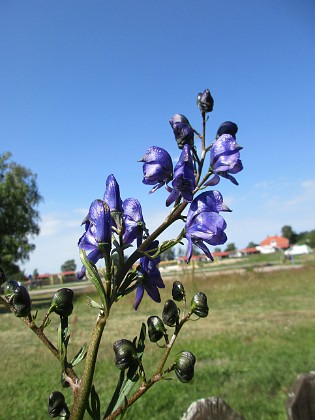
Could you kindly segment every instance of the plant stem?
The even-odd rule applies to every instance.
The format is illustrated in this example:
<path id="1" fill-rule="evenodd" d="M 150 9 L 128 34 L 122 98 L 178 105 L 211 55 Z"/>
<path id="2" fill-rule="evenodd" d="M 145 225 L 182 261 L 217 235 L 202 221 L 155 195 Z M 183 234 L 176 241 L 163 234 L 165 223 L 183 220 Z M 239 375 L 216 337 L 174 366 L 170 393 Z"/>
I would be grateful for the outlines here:
<path id="1" fill-rule="evenodd" d="M 74 399 L 71 411 L 70 420 L 82 420 L 87 406 L 93 380 L 96 362 L 98 351 L 102 336 L 106 323 L 107 318 L 102 310 L 100 311 L 93 331 L 91 337 L 87 353 L 83 372 L 79 387 L 78 392 L 74 394 Z"/>
<path id="2" fill-rule="evenodd" d="M 188 203 L 185 200 L 184 202 L 177 207 L 178 208 L 173 209 L 164 221 L 153 233 L 149 235 L 149 237 L 145 239 L 138 249 L 133 252 L 130 256 L 126 262 L 118 271 L 116 277 L 117 284 L 120 285 L 127 273 L 135 262 L 142 256 L 142 254 L 154 240 L 170 226 L 174 222 L 180 218 L 182 212 L 186 207 Z"/>
<path id="3" fill-rule="evenodd" d="M 162 379 L 164 375 L 173 369 L 173 367 L 168 368 L 164 373 L 162 371 L 170 353 L 173 346 L 180 331 L 183 326 L 188 320 L 191 315 L 190 311 L 177 325 L 175 329 L 174 333 L 171 339 L 167 344 L 166 349 L 162 358 L 155 373 L 148 381 L 141 385 L 139 389 L 135 393 L 132 397 L 130 397 L 126 403 L 122 405 L 106 418 L 106 420 L 112 420 L 122 413 L 135 402 L 157 382 Z"/>

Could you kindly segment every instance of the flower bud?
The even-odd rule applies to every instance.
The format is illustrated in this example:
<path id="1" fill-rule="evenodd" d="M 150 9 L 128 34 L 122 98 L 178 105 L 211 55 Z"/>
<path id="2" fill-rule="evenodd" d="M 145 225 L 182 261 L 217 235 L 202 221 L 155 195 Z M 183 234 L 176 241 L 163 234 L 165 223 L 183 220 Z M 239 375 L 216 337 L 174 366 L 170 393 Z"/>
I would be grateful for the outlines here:
<path id="1" fill-rule="evenodd" d="M 164 323 L 168 326 L 174 326 L 178 320 L 178 309 L 174 301 L 173 300 L 169 300 L 165 302 L 162 314 L 162 319 Z"/>
<path id="2" fill-rule="evenodd" d="M 195 146 L 194 145 L 194 132 L 188 120 L 184 115 L 180 114 L 176 114 L 172 116 L 172 117 L 169 121 L 170 124 L 173 130 L 174 135 L 179 148 L 179 149 L 183 149 L 184 145 L 187 144 L 191 147 Z"/>
<path id="3" fill-rule="evenodd" d="M 0 285 L 4 284 L 6 281 L 6 276 L 4 270 L 3 271 L 2 267 L 0 267 Z"/>
<path id="4" fill-rule="evenodd" d="M 164 335 L 166 331 L 165 327 L 161 319 L 157 316 L 150 316 L 147 320 L 149 338 L 151 342 L 156 342 L 160 340 Z"/>
<path id="5" fill-rule="evenodd" d="M 182 351 L 176 355 L 176 357 L 174 361 L 174 369 L 177 376 L 181 383 L 186 383 L 190 381 L 191 381 L 194 375 L 194 367 L 196 360 L 195 356 L 190 352 L 188 351 Z"/>
<path id="6" fill-rule="evenodd" d="M 54 312 L 61 316 L 70 316 L 73 310 L 73 301 L 74 293 L 71 289 L 67 288 L 62 288 L 57 291 L 53 296 L 51 303 L 50 312 Z"/>
<path id="7" fill-rule="evenodd" d="M 204 318 L 208 316 L 209 308 L 207 302 L 207 297 L 203 292 L 199 292 L 192 298 L 191 305 L 191 312 L 202 318 Z"/>
<path id="8" fill-rule="evenodd" d="M 113 344 L 113 349 L 115 353 L 115 363 L 118 369 L 123 370 L 124 370 L 138 363 L 138 359 L 136 349 L 134 343 L 129 340 L 125 339 L 120 339 Z"/>
<path id="9" fill-rule="evenodd" d="M 232 135 L 235 140 L 236 138 L 236 134 L 238 130 L 238 126 L 233 122 L 229 121 L 225 121 L 227 122 L 222 123 L 219 128 L 216 135 L 216 138 L 218 138 L 222 135 L 224 134 L 228 134 Z"/>
<path id="10" fill-rule="evenodd" d="M 213 109 L 214 101 L 210 93 L 209 89 L 207 89 L 202 93 L 198 93 L 197 100 L 197 104 L 201 112 L 206 113 L 211 112 Z"/>
<path id="11" fill-rule="evenodd" d="M 56 417 L 61 416 L 65 417 L 65 416 L 68 411 L 67 405 L 66 404 L 64 395 L 61 392 L 57 391 L 53 391 L 49 397 L 48 408 L 48 412 L 49 416 L 53 418 Z"/>
<path id="12" fill-rule="evenodd" d="M 17 281 L 13 280 L 7 280 L 3 285 L 5 297 L 10 298 L 14 293 L 15 288 L 19 286 L 19 283 Z"/>
<path id="13" fill-rule="evenodd" d="M 22 285 L 18 286 L 14 289 L 12 304 L 15 311 L 15 315 L 18 317 L 24 317 L 28 316 L 31 312 L 31 300 L 28 292 L 26 288 Z"/>
<path id="14" fill-rule="evenodd" d="M 179 281 L 175 281 L 173 284 L 172 291 L 172 296 L 174 300 L 179 302 L 184 300 L 185 298 L 185 292 L 183 284 Z"/>

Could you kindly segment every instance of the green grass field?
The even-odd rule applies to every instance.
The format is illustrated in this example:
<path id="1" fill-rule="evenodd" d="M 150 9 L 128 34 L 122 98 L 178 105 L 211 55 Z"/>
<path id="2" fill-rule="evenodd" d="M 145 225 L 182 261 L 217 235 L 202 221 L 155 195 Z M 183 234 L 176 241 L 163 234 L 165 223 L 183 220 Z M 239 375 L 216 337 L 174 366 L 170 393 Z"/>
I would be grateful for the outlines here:
<path id="1" fill-rule="evenodd" d="M 172 373 L 172 379 L 159 382 L 131 408 L 127 415 L 127 419 L 179 419 L 193 400 L 216 395 L 224 399 L 248 420 L 286 419 L 285 403 L 289 389 L 298 374 L 315 369 L 315 263 L 310 261 L 303 267 L 270 272 L 255 272 L 249 268 L 244 274 L 225 275 L 214 275 L 210 272 L 194 272 L 194 277 L 187 275 L 187 279 L 176 278 L 184 282 L 188 298 L 198 291 L 206 292 L 210 309 L 208 318 L 187 323 L 178 338 L 169 360 L 180 350 L 191 350 L 197 358 L 195 377 L 191 383 L 181 384 Z M 1 327 L 1 375 L 0 388 L 1 402 L 0 419 L 14 418 L 23 419 L 48 419 L 47 410 L 48 395 L 55 390 L 61 390 L 58 362 L 43 346 L 35 335 L 18 319 L 0 307 Z M 142 322 L 150 315 L 161 315 L 162 307 L 145 298 L 136 313 L 132 308 L 133 296 L 129 296 L 114 306 L 102 342 L 95 379 L 96 388 L 100 395 L 104 410 L 114 388 L 119 373 L 113 362 L 112 342 L 120 338 L 132 339 L 138 334 Z M 75 309 L 70 318 L 72 337 L 70 343 L 70 355 L 76 353 L 79 348 L 89 337 L 97 312 L 87 307 L 85 295 L 78 295 L 75 302 Z M 143 363 L 148 376 L 153 372 L 162 350 L 148 341 Z M 33 299 L 34 307 L 39 309 L 39 320 L 43 317 L 50 299 L 48 295 Z M 58 321 L 54 316 L 52 322 L 47 329 L 47 333 L 54 343 Z M 162 292 L 162 301 L 171 298 L 171 280 Z M 67 388 L 64 392 L 70 402 L 70 392 Z"/>

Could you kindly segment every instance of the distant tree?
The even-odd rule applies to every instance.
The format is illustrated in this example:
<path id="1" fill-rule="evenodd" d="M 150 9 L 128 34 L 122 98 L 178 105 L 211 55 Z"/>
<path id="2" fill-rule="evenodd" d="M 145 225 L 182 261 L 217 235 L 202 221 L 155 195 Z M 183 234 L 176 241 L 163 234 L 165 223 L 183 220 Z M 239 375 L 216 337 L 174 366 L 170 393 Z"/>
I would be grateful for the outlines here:
<path id="1" fill-rule="evenodd" d="M 221 248 L 219 247 L 215 247 L 214 250 L 214 252 L 221 252 Z"/>
<path id="2" fill-rule="evenodd" d="M 34 280 L 35 279 L 37 278 L 39 274 L 37 269 L 34 269 L 33 272 L 32 276 Z"/>
<path id="3" fill-rule="evenodd" d="M 308 231 L 299 233 L 297 236 L 297 242 L 300 244 L 306 244 L 312 248 L 315 248 L 315 230 L 311 230 L 313 231 Z"/>
<path id="4" fill-rule="evenodd" d="M 76 271 L 76 264 L 74 259 L 72 259 L 64 262 L 64 264 L 62 264 L 61 269 L 62 272 L 71 271 Z"/>
<path id="5" fill-rule="evenodd" d="M 284 225 L 281 229 L 282 236 L 288 239 L 290 244 L 294 244 L 297 242 L 298 236 L 293 230 L 291 226 L 287 225 Z"/>
<path id="6" fill-rule="evenodd" d="M 174 248 L 171 248 L 167 250 L 161 254 L 161 260 L 163 261 L 167 261 L 174 260 L 176 257 Z"/>
<path id="7" fill-rule="evenodd" d="M 236 247 L 234 243 L 231 243 L 227 244 L 227 245 L 225 249 L 226 252 L 228 252 L 236 250 Z"/>
<path id="8" fill-rule="evenodd" d="M 30 239 L 39 233 L 39 213 L 36 208 L 42 199 L 37 186 L 36 175 L 26 168 L 14 162 L 10 161 L 11 155 L 10 151 L 0 155 L 0 265 L 5 271 L 8 276 L 16 276 L 20 271 L 18 263 L 22 263 L 29 259 L 29 253 L 35 249 L 35 245 L 30 243 Z"/>
<path id="9" fill-rule="evenodd" d="M 180 256 L 184 256 L 186 253 L 186 251 L 181 247 L 179 247 L 178 250 L 178 254 L 176 255 Z"/>
<path id="10" fill-rule="evenodd" d="M 248 243 L 247 248 L 256 248 L 254 247 L 258 246 L 258 244 L 251 241 L 251 242 Z"/>

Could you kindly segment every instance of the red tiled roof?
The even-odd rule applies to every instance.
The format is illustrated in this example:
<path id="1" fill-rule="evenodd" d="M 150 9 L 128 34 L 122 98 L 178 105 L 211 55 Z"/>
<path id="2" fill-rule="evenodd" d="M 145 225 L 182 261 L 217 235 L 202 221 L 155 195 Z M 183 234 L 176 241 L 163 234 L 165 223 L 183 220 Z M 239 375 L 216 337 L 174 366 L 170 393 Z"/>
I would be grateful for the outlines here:
<path id="1" fill-rule="evenodd" d="M 288 248 L 289 246 L 289 240 L 286 238 L 275 235 L 276 236 L 269 236 L 260 243 L 261 246 L 272 246 L 283 249 L 284 248 Z"/>
<path id="2" fill-rule="evenodd" d="M 251 247 L 249 248 L 245 248 L 240 251 L 247 254 L 254 253 L 259 253 L 260 251 L 255 247 Z"/>

